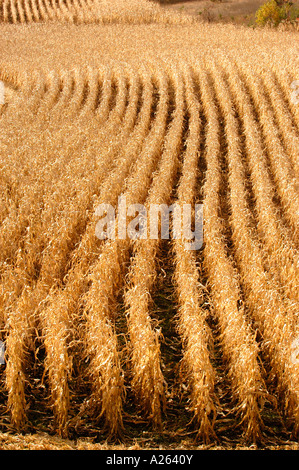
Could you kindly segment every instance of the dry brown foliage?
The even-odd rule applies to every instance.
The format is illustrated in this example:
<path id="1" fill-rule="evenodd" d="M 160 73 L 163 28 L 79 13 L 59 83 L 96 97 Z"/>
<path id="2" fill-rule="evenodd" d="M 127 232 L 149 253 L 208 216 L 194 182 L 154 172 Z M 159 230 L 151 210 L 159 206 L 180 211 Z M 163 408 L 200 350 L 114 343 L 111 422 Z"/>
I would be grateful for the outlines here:
<path id="1" fill-rule="evenodd" d="M 0 365 L 1 383 L 0 405 L 3 431 L 42 431 L 48 426 L 60 436 L 47 441 L 27 435 L 20 445 L 18 436 L 0 435 L 0 446 L 28 448 L 92 448 L 90 443 L 67 441 L 67 436 L 84 437 L 102 433 L 104 437 L 119 438 L 131 425 L 152 425 L 156 433 L 192 433 L 198 442 L 211 443 L 232 428 L 243 442 L 260 443 L 270 438 L 267 428 L 276 415 L 297 440 L 299 430 L 298 331 L 298 176 L 299 108 L 293 98 L 291 84 L 299 78 L 296 59 L 295 33 L 198 24 L 181 15 L 167 13 L 149 1 L 0 0 L 0 27 L 5 33 L 5 48 L 0 57 L 0 80 L 5 83 L 6 101 L 0 108 L 0 339 L 6 344 L 5 365 Z M 101 241 L 96 237 L 97 207 L 103 203 L 117 207 L 121 194 L 129 204 L 144 204 L 147 210 L 154 204 L 204 204 L 204 243 L 200 252 L 186 250 L 185 239 L 162 240 L 119 238 Z M 7 38 L 10 33 L 17 39 L 13 48 Z M 171 285 L 173 296 L 166 296 L 166 284 Z M 37 52 L 44 40 L 46 54 Z M 170 272 L 163 272 L 163 264 L 171 265 Z"/>

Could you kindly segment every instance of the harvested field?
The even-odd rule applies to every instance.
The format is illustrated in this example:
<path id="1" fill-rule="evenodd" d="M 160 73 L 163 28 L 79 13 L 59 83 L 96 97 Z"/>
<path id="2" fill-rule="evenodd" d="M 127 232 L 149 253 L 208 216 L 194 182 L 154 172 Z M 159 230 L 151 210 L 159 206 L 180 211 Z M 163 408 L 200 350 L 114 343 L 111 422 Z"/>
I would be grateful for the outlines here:
<path id="1" fill-rule="evenodd" d="M 0 0 L 0 80 L 4 83 L 5 99 L 0 109 L 0 340 L 5 346 L 5 360 L 0 366 L 0 448 L 90 448 L 117 441 L 127 448 L 237 448 L 253 445 L 264 448 L 298 448 L 299 424 L 299 333 L 298 246 L 299 152 L 298 33 L 253 29 L 231 25 L 202 24 L 146 1 Z M 117 208 L 122 195 L 128 206 L 138 204 L 149 212 L 153 205 L 203 205 L 203 245 L 194 251 L 186 249 L 187 237 L 133 239 L 128 234 L 100 241 L 96 233 L 101 203 Z"/>

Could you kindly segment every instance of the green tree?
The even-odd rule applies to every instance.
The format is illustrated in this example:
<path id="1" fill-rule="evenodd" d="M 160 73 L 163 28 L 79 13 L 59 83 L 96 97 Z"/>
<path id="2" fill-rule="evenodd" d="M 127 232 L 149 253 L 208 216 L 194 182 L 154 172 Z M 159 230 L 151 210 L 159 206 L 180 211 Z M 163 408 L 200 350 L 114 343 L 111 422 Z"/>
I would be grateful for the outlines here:
<path id="1" fill-rule="evenodd" d="M 267 24 L 271 24 L 276 26 L 282 21 L 293 21 L 298 17 L 299 13 L 299 9 L 293 5 L 293 2 L 288 0 L 270 0 L 261 6 L 257 11 L 255 16 L 257 25 L 263 26 Z"/>

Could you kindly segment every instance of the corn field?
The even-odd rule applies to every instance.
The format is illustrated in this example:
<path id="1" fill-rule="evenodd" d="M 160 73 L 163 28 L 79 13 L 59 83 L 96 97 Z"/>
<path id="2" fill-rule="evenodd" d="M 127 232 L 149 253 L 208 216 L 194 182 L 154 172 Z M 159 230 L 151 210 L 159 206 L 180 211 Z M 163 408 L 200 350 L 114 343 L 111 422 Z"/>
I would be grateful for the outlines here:
<path id="1" fill-rule="evenodd" d="M 169 427 L 173 436 L 190 435 L 198 442 L 208 443 L 232 433 L 249 444 L 269 439 L 269 427 L 276 425 L 288 439 L 299 440 L 299 256 L 298 249 L 299 231 L 299 109 L 293 84 L 298 78 L 298 33 L 255 30 L 232 26 L 198 24 L 183 15 L 170 15 L 151 2 L 115 2 L 88 0 L 0 0 L 0 29 L 7 41 L 0 55 L 0 79 L 5 85 L 5 103 L 0 106 L 0 338 L 5 347 L 5 360 L 0 367 L 0 430 L 27 433 L 42 430 L 65 437 L 104 436 L 115 440 L 136 428 L 140 436 L 146 429 L 163 436 Z M 200 251 L 185 250 L 185 239 L 98 239 L 95 230 L 98 219 L 96 208 L 103 203 L 116 207 L 120 196 L 125 196 L 128 204 L 143 204 L 148 210 L 152 204 L 204 204 L 204 242 Z M 38 36 L 45 42 L 45 52 L 26 54 L 25 48 L 40 47 Z"/>
<path id="2" fill-rule="evenodd" d="M 1 0 L 0 5 L 0 21 L 7 23 L 18 24 L 22 24 L 40 22 L 62 22 L 74 24 L 84 24 L 89 23 L 108 24 L 121 22 L 134 24 L 155 22 L 167 24 L 191 24 L 194 20 L 188 17 L 169 11 L 164 11 L 156 4 L 147 0 L 126 0 L 122 1 L 104 0 Z"/>

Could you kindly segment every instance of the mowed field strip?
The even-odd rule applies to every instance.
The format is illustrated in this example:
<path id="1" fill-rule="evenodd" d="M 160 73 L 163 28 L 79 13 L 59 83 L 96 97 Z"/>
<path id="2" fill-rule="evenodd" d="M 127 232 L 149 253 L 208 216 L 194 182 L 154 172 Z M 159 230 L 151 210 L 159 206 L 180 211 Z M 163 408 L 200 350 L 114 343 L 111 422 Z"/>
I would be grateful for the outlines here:
<path id="1" fill-rule="evenodd" d="M 5 101 L 0 107 L 0 340 L 5 346 L 5 363 L 0 366 L 0 431 L 5 432 L 46 432 L 68 438 L 137 439 L 151 434 L 172 444 L 187 436 L 199 443 L 250 443 L 297 442 L 299 434 L 299 241 L 299 102 L 298 33 L 255 29 L 239 26 L 196 23 L 194 19 L 163 10 L 149 2 L 124 2 L 55 0 L 0 0 L 0 80 L 4 83 Z M 100 239 L 96 236 L 97 206 L 107 203 L 116 208 L 121 194 L 129 204 L 142 204 L 147 210 L 154 204 L 203 204 L 203 246 L 198 250 L 186 250 L 185 239 Z"/>

